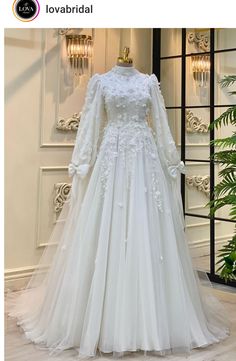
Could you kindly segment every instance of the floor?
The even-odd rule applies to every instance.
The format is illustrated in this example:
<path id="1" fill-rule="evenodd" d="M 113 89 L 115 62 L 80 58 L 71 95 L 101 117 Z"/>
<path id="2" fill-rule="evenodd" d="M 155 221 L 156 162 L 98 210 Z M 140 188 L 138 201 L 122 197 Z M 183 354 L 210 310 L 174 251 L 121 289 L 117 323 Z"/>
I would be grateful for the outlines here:
<path id="1" fill-rule="evenodd" d="M 194 361 L 232 361 L 236 360 L 236 294 L 235 290 L 224 286 L 217 285 L 213 290 L 214 293 L 218 298 L 224 304 L 232 322 L 231 331 L 231 335 L 225 340 L 219 344 L 212 345 L 205 349 L 193 350 L 191 354 L 185 357 L 181 356 L 175 356 L 173 355 L 165 357 L 160 357 L 147 355 L 146 357 L 142 354 L 137 352 L 124 356 L 123 360 L 127 361 L 134 360 L 164 360 L 179 361 L 183 360 Z M 77 359 L 76 356 L 78 354 L 73 351 L 68 351 L 58 356 L 50 357 L 46 351 L 39 349 L 34 345 L 25 340 L 19 329 L 16 325 L 15 321 L 6 317 L 5 320 L 6 331 L 5 342 L 5 361 L 73 361 Z M 99 357 L 99 361 L 103 361 L 112 359 L 111 355 L 103 356 L 105 355 Z"/>

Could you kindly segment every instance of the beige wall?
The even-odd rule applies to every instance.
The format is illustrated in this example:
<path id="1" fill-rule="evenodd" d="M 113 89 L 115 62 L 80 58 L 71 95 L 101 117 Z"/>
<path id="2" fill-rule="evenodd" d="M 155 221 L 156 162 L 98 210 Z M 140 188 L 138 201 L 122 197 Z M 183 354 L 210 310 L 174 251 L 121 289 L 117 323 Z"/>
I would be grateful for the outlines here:
<path id="1" fill-rule="evenodd" d="M 79 84 L 70 85 L 65 82 L 65 71 L 61 57 L 61 40 L 55 29 L 5 29 L 5 84 L 6 88 L 5 109 L 5 245 L 5 273 L 6 287 L 17 289 L 25 284 L 37 263 L 52 230 L 56 217 L 53 201 L 55 194 L 54 184 L 62 182 L 69 182 L 67 175 L 67 166 L 71 156 L 75 136 L 75 132 L 64 132 L 56 130 L 55 125 L 59 117 L 69 118 L 75 113 L 79 113 L 82 107 L 88 77 L 84 77 Z M 130 46 L 136 67 L 142 72 L 151 73 L 151 29 L 81 29 L 82 32 L 95 35 L 93 72 L 103 73 L 111 68 L 115 63 L 121 49 L 126 45 Z"/>

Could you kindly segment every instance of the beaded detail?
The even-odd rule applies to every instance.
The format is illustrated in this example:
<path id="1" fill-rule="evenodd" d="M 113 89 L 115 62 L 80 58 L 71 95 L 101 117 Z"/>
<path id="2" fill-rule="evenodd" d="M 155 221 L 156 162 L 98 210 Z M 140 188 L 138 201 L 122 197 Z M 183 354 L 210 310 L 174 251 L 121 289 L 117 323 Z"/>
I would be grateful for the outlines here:
<path id="1" fill-rule="evenodd" d="M 138 160 L 145 163 L 145 177 L 149 177 L 148 187 L 143 187 L 144 193 L 148 200 L 151 195 L 158 211 L 163 211 L 163 203 L 159 181 L 163 175 L 161 166 L 165 166 L 172 178 L 176 177 L 177 170 L 182 171 L 178 154 L 166 120 L 164 101 L 160 91 L 160 85 L 155 76 L 141 73 L 134 68 L 123 68 L 116 65 L 112 70 L 102 75 L 95 74 L 89 81 L 85 104 L 82 114 L 71 165 L 69 169 L 70 173 L 80 177 L 85 176 L 89 168 L 95 164 L 95 160 L 99 158 L 99 179 L 101 186 L 101 195 L 104 197 L 109 186 L 109 181 L 114 173 L 117 162 L 123 166 L 127 190 L 131 188 L 134 178 L 133 176 L 138 166 Z M 86 165 L 86 168 L 81 169 L 81 165 Z"/>

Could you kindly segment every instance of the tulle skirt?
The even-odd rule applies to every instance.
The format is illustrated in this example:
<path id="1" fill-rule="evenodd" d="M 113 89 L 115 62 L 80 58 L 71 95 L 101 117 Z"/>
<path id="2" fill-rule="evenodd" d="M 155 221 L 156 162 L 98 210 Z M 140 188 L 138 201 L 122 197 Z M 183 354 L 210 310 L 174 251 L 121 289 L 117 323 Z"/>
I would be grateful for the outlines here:
<path id="1" fill-rule="evenodd" d="M 162 355 L 170 353 L 188 354 L 192 348 L 203 347 L 222 340 L 230 333 L 222 306 L 211 294 L 209 289 L 201 285 L 193 266 L 178 208 L 180 195 L 177 180 L 169 181 L 160 163 L 153 138 L 150 138 L 152 143 L 151 147 L 142 147 L 134 154 L 125 150 L 113 152 L 110 147 L 102 147 L 88 180 L 75 180 L 68 200 L 56 225 L 37 272 L 24 292 L 14 300 L 9 315 L 18 319 L 18 323 L 23 329 L 27 338 L 54 353 L 71 348 L 77 348 L 80 358 L 93 357 L 98 351 L 120 356 L 129 351 L 141 350 Z"/>

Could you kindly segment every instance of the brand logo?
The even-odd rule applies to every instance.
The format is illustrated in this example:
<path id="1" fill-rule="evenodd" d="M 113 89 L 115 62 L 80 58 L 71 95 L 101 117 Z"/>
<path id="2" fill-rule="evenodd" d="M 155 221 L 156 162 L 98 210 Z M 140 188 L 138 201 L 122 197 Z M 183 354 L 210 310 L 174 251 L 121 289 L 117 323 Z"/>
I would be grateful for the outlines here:
<path id="1" fill-rule="evenodd" d="M 13 12 L 17 19 L 22 20 L 20 21 L 28 22 L 34 20 L 38 15 L 40 10 L 40 6 L 38 1 L 36 0 L 15 0 L 12 7 Z"/>

